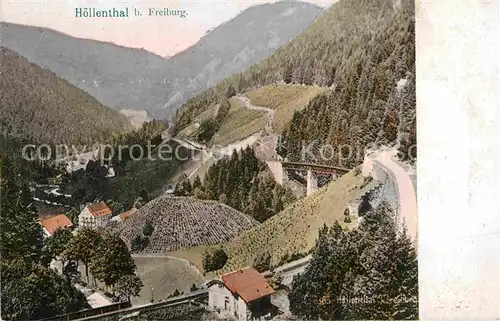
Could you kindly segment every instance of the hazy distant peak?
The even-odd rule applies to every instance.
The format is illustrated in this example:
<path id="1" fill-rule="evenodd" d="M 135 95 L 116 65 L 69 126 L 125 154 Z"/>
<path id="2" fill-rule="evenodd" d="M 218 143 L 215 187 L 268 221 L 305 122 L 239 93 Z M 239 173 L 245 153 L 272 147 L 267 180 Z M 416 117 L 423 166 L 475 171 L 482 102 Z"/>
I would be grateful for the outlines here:
<path id="1" fill-rule="evenodd" d="M 60 32 L 44 28 L 20 25 L 9 23 L 2 23 L 2 44 L 8 48 L 19 53 L 30 61 L 48 68 L 74 85 L 88 92 L 103 104 L 117 109 L 146 110 L 149 115 L 166 119 L 189 98 L 235 73 L 243 71 L 253 64 L 262 60 L 303 31 L 323 10 L 318 6 L 306 2 L 290 1 L 283 1 L 275 3 L 258 5 L 248 8 L 235 17 L 214 28 L 206 34 L 196 43 L 180 53 L 166 59 L 143 49 L 127 48 L 108 42 L 76 38 Z"/>

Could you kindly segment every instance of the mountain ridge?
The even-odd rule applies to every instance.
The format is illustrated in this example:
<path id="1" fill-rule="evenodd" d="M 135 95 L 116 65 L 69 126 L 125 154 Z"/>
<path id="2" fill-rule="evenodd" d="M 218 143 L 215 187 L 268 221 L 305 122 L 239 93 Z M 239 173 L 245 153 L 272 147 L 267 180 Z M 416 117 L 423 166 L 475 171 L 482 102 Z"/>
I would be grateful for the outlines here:
<path id="1" fill-rule="evenodd" d="M 74 85 L 88 92 L 106 106 L 118 109 L 146 110 L 151 117 L 169 119 L 174 110 L 190 97 L 232 74 L 242 71 L 252 64 L 263 59 L 301 32 L 324 10 L 320 7 L 306 2 L 277 2 L 248 8 L 232 19 L 218 26 L 204 36 L 195 44 L 168 59 L 139 49 L 124 47 L 111 43 L 72 37 L 61 32 L 39 27 L 30 27 L 9 23 L 2 23 L 3 45 L 25 57 L 30 61 L 51 70 Z M 285 17 L 281 14 L 291 10 L 291 14 Z"/>
<path id="2" fill-rule="evenodd" d="M 119 49 L 129 50 L 135 50 L 147 53 L 158 57 L 164 59 L 168 59 L 173 56 L 166 55 L 168 56 L 163 56 L 146 49 L 137 47 L 130 47 L 118 44 L 111 41 L 107 41 L 88 38 L 75 36 L 70 34 L 66 32 L 41 26 L 30 25 L 12 22 L 6 21 L 0 21 L 0 31 L 4 27 L 9 27 L 9 25 L 19 26 L 20 27 L 27 28 L 40 29 L 44 31 L 51 32 L 58 34 L 65 37 L 72 38 L 79 40 L 86 40 L 98 43 L 115 47 Z"/>
<path id="3" fill-rule="evenodd" d="M 132 129 L 131 125 L 125 116 L 116 111 L 101 104 L 93 97 L 86 92 L 74 86 L 51 71 L 36 65 L 17 53 L 1 46 L 0 53 L 2 60 L 0 79 L 0 86 L 3 90 L 0 99 L 0 128 L 3 135 L 29 141 L 33 143 L 70 143 L 79 145 L 105 141 L 114 134 Z"/>
<path id="4" fill-rule="evenodd" d="M 346 144 L 360 151 L 368 144 L 374 142 L 386 144 L 397 143 L 402 145 L 402 154 L 408 154 L 411 145 L 416 145 L 415 76 L 414 6 L 410 0 L 402 0 L 401 5 L 395 8 L 390 0 L 361 0 L 356 2 L 342 0 L 335 3 L 303 32 L 270 56 L 241 73 L 226 78 L 214 86 L 189 99 L 181 108 L 177 109 L 171 133 L 175 135 L 192 124 L 197 118 L 211 106 L 222 102 L 234 93 L 243 93 L 275 83 L 313 85 L 330 89 L 311 100 L 304 109 L 296 110 L 292 120 L 282 131 L 283 139 L 287 143 L 279 152 L 281 156 L 297 161 L 300 156 L 301 142 L 319 141 L 337 148 Z M 316 161 L 346 167 L 352 167 L 360 163 L 362 154 L 358 152 L 343 159 L 325 159 Z"/>

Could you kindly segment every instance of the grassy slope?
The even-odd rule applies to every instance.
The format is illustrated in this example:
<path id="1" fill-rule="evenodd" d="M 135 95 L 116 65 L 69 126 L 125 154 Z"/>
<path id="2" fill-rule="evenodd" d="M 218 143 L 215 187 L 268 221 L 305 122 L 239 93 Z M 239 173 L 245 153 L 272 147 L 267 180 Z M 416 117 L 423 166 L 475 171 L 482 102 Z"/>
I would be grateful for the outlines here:
<path id="1" fill-rule="evenodd" d="M 275 116 L 273 123 L 273 129 L 277 132 L 281 132 L 292 118 L 294 111 L 304 109 L 311 98 L 327 89 L 315 86 L 273 84 L 250 91 L 245 94 L 250 100 L 253 105 L 266 107 L 277 110 Z M 229 114 L 222 123 L 220 128 L 214 139 L 214 144 L 225 145 L 241 140 L 257 132 L 264 127 L 267 117 L 266 113 L 249 109 L 243 108 L 241 101 L 231 97 L 230 101 L 231 107 Z M 197 121 L 200 119 L 205 119 L 214 112 L 212 107 L 197 117 Z M 189 130 L 190 126 L 185 130 Z"/>
<path id="2" fill-rule="evenodd" d="M 208 108 L 195 118 L 195 120 L 188 126 L 179 132 L 176 136 L 180 138 L 191 138 L 197 131 L 198 126 L 204 121 L 216 117 L 218 108 L 218 105 L 214 104 L 211 104 Z"/>
<path id="3" fill-rule="evenodd" d="M 243 232 L 230 242 L 222 244 L 230 260 L 220 272 L 228 272 L 246 266 L 252 265 L 254 257 L 267 250 L 272 250 L 272 264 L 276 264 L 285 253 L 291 254 L 308 251 L 314 246 L 319 229 L 325 224 L 330 227 L 337 219 L 340 224 L 345 226 L 343 219 L 343 214 L 348 205 L 349 200 L 360 190 L 364 178 L 360 175 L 355 176 L 353 170 L 310 196 L 303 198 L 257 227 Z M 202 254 L 206 247 L 192 247 L 194 248 L 167 253 L 170 255 L 186 259 L 201 267 Z M 354 226 L 354 222 L 348 226 Z"/>
<path id="4" fill-rule="evenodd" d="M 168 252 L 164 254 L 167 256 L 171 256 L 176 257 L 187 260 L 192 263 L 204 274 L 204 271 L 202 261 L 203 253 L 206 251 L 210 251 L 216 249 L 222 245 L 199 245 L 201 246 L 192 247 L 188 249 L 184 249 Z"/>
<path id="5" fill-rule="evenodd" d="M 277 110 L 272 125 L 275 132 L 282 132 L 288 122 L 292 119 L 294 111 L 303 109 L 313 97 L 327 89 L 322 87 L 291 84 L 272 84 L 250 91 L 245 94 L 250 100 L 253 105 L 266 107 Z"/>
<path id="6" fill-rule="evenodd" d="M 299 200 L 292 205 L 257 228 L 242 233 L 230 243 L 224 246 L 230 259 L 224 268 L 225 271 L 230 271 L 244 266 L 251 265 L 255 256 L 267 250 L 272 252 L 272 264 L 277 263 L 282 256 L 287 253 L 291 254 L 308 251 L 314 246 L 318 231 L 324 224 L 331 226 L 337 219 L 343 225 L 343 214 L 352 196 L 358 191 L 363 181 L 362 175 L 355 176 L 353 171 L 321 189 L 314 194 Z"/>
<path id="7" fill-rule="evenodd" d="M 231 97 L 230 102 L 231 107 L 228 114 L 225 119 L 224 119 L 218 132 L 214 137 L 214 144 L 221 145 L 226 145 L 243 139 L 259 131 L 264 126 L 267 119 L 267 114 L 263 112 L 248 109 L 243 107 L 240 101 Z"/>
<path id="8" fill-rule="evenodd" d="M 137 267 L 137 273 L 144 285 L 138 297 L 132 297 L 132 304 L 145 304 L 150 302 L 151 296 L 151 288 L 154 288 L 154 299 L 157 300 L 161 298 L 165 298 L 177 289 L 181 292 L 187 293 L 193 283 L 199 287 L 203 282 L 202 276 L 197 273 L 194 267 L 190 267 L 187 263 L 180 260 L 163 257 L 133 257 Z"/>
<path id="9" fill-rule="evenodd" d="M 276 113 L 272 124 L 274 131 L 281 132 L 292 118 L 294 111 L 302 110 L 313 97 L 327 89 L 322 87 L 314 86 L 278 84 L 273 84 L 249 91 L 245 94 L 253 105 L 275 109 Z M 225 145 L 239 141 L 257 132 L 264 127 L 267 117 L 266 113 L 244 108 L 239 100 L 232 98 L 230 100 L 231 107 L 228 116 L 223 120 L 219 130 L 214 137 L 213 144 L 225 146 Z M 177 136 L 180 137 L 189 137 L 196 133 L 197 125 L 203 121 L 215 117 L 217 109 L 217 105 L 213 105 L 196 117 L 193 123 L 182 130 Z"/>

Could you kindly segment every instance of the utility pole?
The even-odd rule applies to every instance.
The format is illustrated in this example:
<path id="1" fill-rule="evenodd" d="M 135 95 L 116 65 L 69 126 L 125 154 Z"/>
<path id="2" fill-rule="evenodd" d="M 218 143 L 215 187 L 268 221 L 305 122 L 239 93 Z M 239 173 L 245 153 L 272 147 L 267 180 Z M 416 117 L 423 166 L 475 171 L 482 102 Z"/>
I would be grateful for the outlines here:
<path id="1" fill-rule="evenodd" d="M 155 302 L 154 301 L 154 295 L 153 297 L 154 291 L 154 287 L 152 287 L 151 290 L 151 303 Z"/>

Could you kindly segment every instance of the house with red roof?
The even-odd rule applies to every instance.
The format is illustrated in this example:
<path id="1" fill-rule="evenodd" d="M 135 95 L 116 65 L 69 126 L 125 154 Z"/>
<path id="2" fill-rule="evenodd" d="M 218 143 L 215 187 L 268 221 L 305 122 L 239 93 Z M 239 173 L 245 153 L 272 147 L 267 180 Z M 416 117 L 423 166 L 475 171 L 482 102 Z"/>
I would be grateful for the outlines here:
<path id="1" fill-rule="evenodd" d="M 118 222 L 122 222 L 129 218 L 129 216 L 136 212 L 138 210 L 135 208 L 131 208 L 131 209 L 124 212 L 118 215 L 114 216 L 111 220 Z"/>
<path id="2" fill-rule="evenodd" d="M 248 267 L 225 274 L 221 276 L 221 280 L 213 280 L 207 284 L 209 291 L 209 307 L 219 312 L 223 316 L 229 316 L 239 321 L 256 320 L 269 316 L 276 312 L 277 308 L 271 304 L 271 295 L 275 293 L 274 289 L 270 286 L 262 274 L 252 268 Z"/>
<path id="3" fill-rule="evenodd" d="M 110 220 L 112 216 L 112 212 L 109 208 L 103 201 L 99 203 L 93 204 L 88 205 L 83 209 L 79 215 L 79 228 L 89 228 L 94 229 L 102 227 Z"/>
<path id="4" fill-rule="evenodd" d="M 49 237 L 53 235 L 58 229 L 63 229 L 72 227 L 73 225 L 71 221 L 67 216 L 63 214 L 59 214 L 54 216 L 43 219 L 38 222 L 42 225 L 45 237 Z"/>

